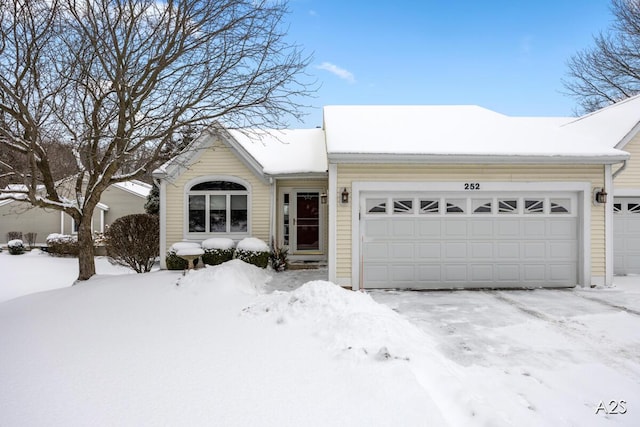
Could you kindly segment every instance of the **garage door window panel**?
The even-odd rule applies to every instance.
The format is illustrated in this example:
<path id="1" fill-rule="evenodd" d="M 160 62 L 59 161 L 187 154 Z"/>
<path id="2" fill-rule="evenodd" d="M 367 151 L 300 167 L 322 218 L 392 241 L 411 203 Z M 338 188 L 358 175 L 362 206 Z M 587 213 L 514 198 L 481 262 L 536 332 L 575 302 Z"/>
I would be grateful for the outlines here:
<path id="1" fill-rule="evenodd" d="M 571 200 L 567 198 L 568 199 L 550 199 L 550 214 L 567 214 L 571 213 Z"/>
<path id="2" fill-rule="evenodd" d="M 544 199 L 532 199 L 524 198 L 524 214 L 544 214 Z"/>
<path id="3" fill-rule="evenodd" d="M 409 199 L 393 199 L 393 214 L 409 214 L 413 213 L 413 200 Z"/>
<path id="4" fill-rule="evenodd" d="M 466 210 L 466 199 L 446 199 L 446 214 L 464 214 Z"/>
<path id="5" fill-rule="evenodd" d="M 473 214 L 491 214 L 492 212 L 493 201 L 490 199 L 472 199 L 472 210 Z"/>
<path id="6" fill-rule="evenodd" d="M 498 199 L 498 213 L 503 214 L 518 214 L 518 199 Z"/>
<path id="7" fill-rule="evenodd" d="M 387 199 L 366 199 L 366 210 L 368 214 L 386 214 Z"/>
<path id="8" fill-rule="evenodd" d="M 440 204 L 439 200 L 427 199 L 421 199 L 420 202 L 420 208 L 419 213 L 422 214 L 438 214 L 439 212 L 439 208 Z"/>

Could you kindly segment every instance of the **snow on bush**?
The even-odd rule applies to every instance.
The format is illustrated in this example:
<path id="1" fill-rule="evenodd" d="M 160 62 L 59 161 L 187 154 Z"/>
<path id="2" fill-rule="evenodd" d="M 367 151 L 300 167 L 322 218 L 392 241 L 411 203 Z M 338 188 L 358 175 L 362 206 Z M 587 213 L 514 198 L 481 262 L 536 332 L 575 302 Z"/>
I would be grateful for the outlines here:
<path id="1" fill-rule="evenodd" d="M 241 260 L 265 269 L 268 266 L 270 258 L 270 250 L 267 244 L 263 241 L 257 238 L 245 238 L 238 243 L 234 257 Z"/>
<path id="2" fill-rule="evenodd" d="M 12 255 L 19 255 L 24 253 L 25 251 L 24 245 L 22 240 L 18 239 L 14 239 L 9 241 L 7 245 L 8 247 L 9 253 Z"/>
<path id="3" fill-rule="evenodd" d="M 7 247 L 20 247 L 24 246 L 23 241 L 19 239 L 13 239 L 15 240 L 10 240 L 7 245 L 9 246 Z"/>
<path id="4" fill-rule="evenodd" d="M 56 233 L 50 233 L 45 240 L 48 244 L 51 241 L 55 241 L 71 236 L 66 236 L 62 234 Z"/>
<path id="5" fill-rule="evenodd" d="M 55 233 L 48 235 L 46 240 L 48 253 L 55 256 L 77 256 L 79 252 L 79 246 L 76 236 L 66 235 Z"/>
<path id="6" fill-rule="evenodd" d="M 204 254 L 202 257 L 203 262 L 208 265 L 218 265 L 233 259 L 235 242 L 231 239 L 227 238 L 212 238 L 202 241 L 202 247 L 204 250 Z"/>
<path id="7" fill-rule="evenodd" d="M 251 238 L 245 238 L 240 241 L 237 246 L 238 251 L 239 250 L 257 252 L 269 252 L 269 246 L 263 241 L 257 238 L 249 237 Z"/>
<path id="8" fill-rule="evenodd" d="M 234 241 L 229 238 L 211 238 L 203 241 L 201 245 L 204 250 L 216 249 L 223 250 L 233 249 L 235 245 Z"/>

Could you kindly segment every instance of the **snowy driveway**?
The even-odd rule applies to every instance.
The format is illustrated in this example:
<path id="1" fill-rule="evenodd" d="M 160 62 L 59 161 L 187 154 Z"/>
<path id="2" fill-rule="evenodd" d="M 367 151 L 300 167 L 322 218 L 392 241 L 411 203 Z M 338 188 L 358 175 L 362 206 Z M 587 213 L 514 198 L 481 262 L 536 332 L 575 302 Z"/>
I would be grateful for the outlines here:
<path id="1" fill-rule="evenodd" d="M 436 340 L 440 351 L 449 359 L 460 365 L 470 380 L 476 376 L 479 382 L 477 391 L 482 394 L 496 390 L 510 391 L 502 397 L 512 404 L 514 400 L 532 414 L 537 413 L 534 419 L 556 423 L 565 415 L 564 421 L 569 424 L 612 422 L 618 425 L 635 425 L 640 419 L 640 277 L 616 278 L 617 287 L 612 289 L 526 290 L 441 291 L 437 292 L 375 291 L 369 293 L 377 301 L 387 305 L 407 318 Z M 624 414 L 616 414 L 612 407 L 623 402 Z M 553 413 L 557 417 L 548 419 L 543 413 Z"/>

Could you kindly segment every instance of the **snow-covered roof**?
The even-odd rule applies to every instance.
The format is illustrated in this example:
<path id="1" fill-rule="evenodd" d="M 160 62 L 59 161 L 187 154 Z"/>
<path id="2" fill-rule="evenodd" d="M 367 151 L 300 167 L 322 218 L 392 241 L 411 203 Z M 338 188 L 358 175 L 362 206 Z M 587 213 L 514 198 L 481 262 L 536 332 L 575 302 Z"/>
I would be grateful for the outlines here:
<path id="1" fill-rule="evenodd" d="M 134 194 L 140 197 L 146 198 L 150 192 L 152 187 L 151 185 L 137 180 L 128 181 L 112 184 L 116 187 Z"/>
<path id="2" fill-rule="evenodd" d="M 594 138 L 612 147 L 623 148 L 626 143 L 638 130 L 640 119 L 640 95 L 636 95 L 587 115 L 574 119 L 563 126 L 564 128 L 571 129 L 572 131 L 590 135 Z"/>
<path id="3" fill-rule="evenodd" d="M 443 160 L 451 159 L 487 157 L 520 159 L 543 158 L 562 160 L 566 158 L 581 158 L 587 161 L 618 161 L 627 157 L 627 153 L 616 149 L 610 141 L 616 137 L 604 138 L 576 126 L 561 126 L 571 121 L 571 118 L 553 117 L 510 117 L 478 106 L 458 105 L 416 106 L 328 106 L 324 108 L 327 150 L 330 159 L 353 159 L 371 156 L 406 159 L 412 156 L 418 158 L 431 157 Z"/>
<path id="4" fill-rule="evenodd" d="M 278 175 L 302 173 L 324 173 L 328 170 L 324 131 L 320 129 L 288 129 L 286 130 L 229 130 L 229 133 L 242 147 L 250 155 L 261 165 L 264 173 L 270 175 Z"/>

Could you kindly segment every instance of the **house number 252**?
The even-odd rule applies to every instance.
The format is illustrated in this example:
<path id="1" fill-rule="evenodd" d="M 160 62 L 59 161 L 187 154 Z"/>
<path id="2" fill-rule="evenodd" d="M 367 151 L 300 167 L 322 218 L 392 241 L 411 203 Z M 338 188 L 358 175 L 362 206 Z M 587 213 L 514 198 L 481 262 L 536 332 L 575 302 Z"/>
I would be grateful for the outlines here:
<path id="1" fill-rule="evenodd" d="M 480 190 L 480 183 L 465 183 L 464 185 L 464 189 L 467 190 Z"/>

